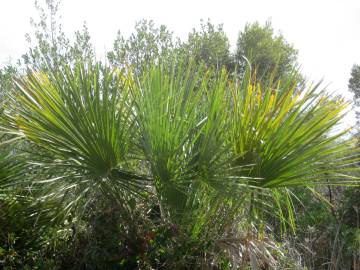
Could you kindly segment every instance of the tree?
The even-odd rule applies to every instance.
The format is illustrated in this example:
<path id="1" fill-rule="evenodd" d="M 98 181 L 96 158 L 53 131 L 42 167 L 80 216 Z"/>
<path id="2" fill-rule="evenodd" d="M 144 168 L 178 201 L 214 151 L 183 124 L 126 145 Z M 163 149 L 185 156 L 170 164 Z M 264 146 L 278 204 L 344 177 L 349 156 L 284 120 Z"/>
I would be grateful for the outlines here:
<path id="1" fill-rule="evenodd" d="M 349 91 L 353 93 L 354 94 L 353 98 L 355 106 L 355 110 L 356 118 L 357 129 L 359 129 L 360 127 L 360 114 L 359 110 L 360 102 L 360 65 L 358 65 L 354 64 L 351 70 L 351 76 L 349 80 L 348 87 Z"/>
<path id="2" fill-rule="evenodd" d="M 127 39 L 124 38 L 119 30 L 113 45 L 113 51 L 108 53 L 108 57 L 110 64 L 123 68 L 129 66 L 139 74 L 153 62 L 159 61 L 161 58 L 165 58 L 171 54 L 174 46 L 172 32 L 170 32 L 164 24 L 156 28 L 154 22 L 143 19 L 135 24 L 135 32 Z"/>
<path id="3" fill-rule="evenodd" d="M 22 56 L 23 63 L 28 67 L 32 68 L 36 67 L 43 70 L 49 69 L 55 69 L 62 66 L 65 63 L 70 64 L 74 64 L 76 60 L 83 59 L 93 59 L 95 54 L 88 29 L 86 23 L 84 23 L 82 31 L 75 31 L 75 41 L 71 42 L 69 38 L 65 34 L 62 29 L 61 18 L 59 12 L 60 10 L 61 0 L 46 0 L 44 8 L 36 0 L 35 6 L 39 14 L 39 21 L 36 21 L 33 17 L 31 20 L 31 24 L 35 31 L 33 37 L 30 33 L 26 34 L 26 38 L 29 44 L 30 44 L 29 51 Z"/>
<path id="4" fill-rule="evenodd" d="M 62 63 L 66 62 L 69 54 L 69 40 L 62 31 L 62 26 L 58 23 L 59 19 L 59 8 L 61 1 L 59 0 L 46 0 L 44 9 L 36 0 L 35 5 L 40 17 L 38 22 L 33 18 L 31 18 L 31 25 L 35 31 L 33 36 L 28 33 L 26 34 L 26 38 L 30 46 L 29 51 L 22 56 L 25 66 L 38 67 L 43 69 L 58 66 Z"/>
<path id="5" fill-rule="evenodd" d="M 95 58 L 95 53 L 94 46 L 91 41 L 91 38 L 86 22 L 84 22 L 82 31 L 79 30 L 75 32 L 75 40 L 73 44 L 70 48 L 70 53 L 72 60 L 73 61 L 81 59 L 90 59 L 90 60 Z"/>
<path id="6" fill-rule="evenodd" d="M 276 70 L 277 78 L 290 73 L 296 64 L 297 56 L 297 50 L 290 44 L 286 41 L 282 34 L 276 35 L 270 21 L 268 21 L 263 27 L 257 22 L 251 24 L 247 24 L 242 32 L 239 33 L 235 57 L 237 62 L 240 66 L 240 71 L 244 70 L 248 62 L 243 58 L 245 57 L 250 61 L 252 69 L 256 70 L 259 77 L 265 77 Z"/>
<path id="7" fill-rule="evenodd" d="M 212 24 L 209 19 L 206 23 L 201 19 L 200 30 L 193 29 L 191 33 L 189 33 L 187 41 L 179 44 L 178 50 L 180 55 L 189 56 L 196 60 L 195 61 L 199 63 L 204 62 L 207 67 L 215 67 L 218 71 L 223 67 L 232 68 L 232 63 L 230 53 L 230 45 L 229 40 L 226 34 L 223 29 L 223 24 L 216 25 Z"/>
<path id="8" fill-rule="evenodd" d="M 354 97 L 355 99 L 359 99 L 360 97 L 360 65 L 358 65 L 354 64 L 351 70 L 351 78 L 350 76 L 348 87 L 351 92 L 354 93 Z"/>
<path id="9" fill-rule="evenodd" d="M 11 65 L 8 65 L 1 69 L 0 70 L 0 108 L 2 111 L 2 107 L 7 99 L 7 95 L 9 95 L 12 90 L 13 82 L 13 76 L 18 73 L 17 72 L 16 67 L 15 67 Z"/>

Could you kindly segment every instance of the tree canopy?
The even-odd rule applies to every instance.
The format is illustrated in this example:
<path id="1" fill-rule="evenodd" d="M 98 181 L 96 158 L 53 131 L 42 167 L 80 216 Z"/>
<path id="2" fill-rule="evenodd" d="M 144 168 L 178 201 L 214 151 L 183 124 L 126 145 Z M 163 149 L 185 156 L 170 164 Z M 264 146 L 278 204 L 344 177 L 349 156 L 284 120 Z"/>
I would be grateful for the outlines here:
<path id="1" fill-rule="evenodd" d="M 354 94 L 355 99 L 359 99 L 360 97 L 360 65 L 356 65 L 355 63 L 352 68 L 348 86 L 349 90 Z"/>
<path id="2" fill-rule="evenodd" d="M 218 70 L 225 66 L 229 69 L 233 68 L 232 67 L 232 62 L 230 50 L 230 43 L 228 38 L 226 34 L 223 29 L 223 25 L 213 25 L 209 19 L 206 23 L 202 19 L 200 26 L 200 30 L 194 29 L 189 33 L 188 38 L 185 42 L 181 43 L 179 50 L 182 54 L 187 55 L 193 58 L 198 63 L 204 62 L 207 67 L 214 67 Z"/>
<path id="3" fill-rule="evenodd" d="M 247 61 L 242 57 L 245 56 L 250 62 L 253 70 L 256 70 L 259 77 L 263 77 L 270 73 L 276 71 L 278 77 L 292 72 L 297 63 L 297 50 L 290 44 L 286 41 L 285 37 L 281 34 L 276 35 L 270 21 L 267 21 L 264 26 L 260 25 L 258 22 L 246 24 L 244 30 L 240 32 L 238 37 L 235 58 L 242 71 L 247 64 Z"/>

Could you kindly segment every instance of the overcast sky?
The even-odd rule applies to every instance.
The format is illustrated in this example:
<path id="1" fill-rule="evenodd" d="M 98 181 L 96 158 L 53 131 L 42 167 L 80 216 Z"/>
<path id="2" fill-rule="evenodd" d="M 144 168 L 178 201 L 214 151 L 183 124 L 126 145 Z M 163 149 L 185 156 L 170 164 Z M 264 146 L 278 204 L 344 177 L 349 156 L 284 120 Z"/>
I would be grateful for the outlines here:
<path id="1" fill-rule="evenodd" d="M 276 31 L 281 31 L 287 40 L 299 50 L 299 60 L 304 74 L 313 80 L 324 78 L 329 90 L 338 92 L 348 97 L 347 88 L 347 83 L 352 65 L 360 62 L 360 0 L 303 0 L 299 1 L 279 0 L 218 1 L 206 0 L 184 0 L 180 1 L 160 0 L 63 0 L 60 11 L 65 32 L 70 36 L 86 21 L 98 54 L 103 55 L 105 51 L 111 50 L 113 41 L 119 28 L 125 36 L 129 35 L 134 28 L 135 21 L 145 18 L 154 20 L 157 25 L 164 24 L 178 36 L 185 39 L 191 29 L 200 25 L 200 19 L 210 18 L 213 23 L 222 23 L 234 49 L 238 33 L 244 26 L 246 22 L 258 21 L 263 23 L 270 18 Z M 38 18 L 33 0 L 0 0 L 0 65 L 6 63 L 11 57 L 14 61 L 25 51 L 27 46 L 24 36 L 25 32 L 31 32 L 30 17 Z"/>

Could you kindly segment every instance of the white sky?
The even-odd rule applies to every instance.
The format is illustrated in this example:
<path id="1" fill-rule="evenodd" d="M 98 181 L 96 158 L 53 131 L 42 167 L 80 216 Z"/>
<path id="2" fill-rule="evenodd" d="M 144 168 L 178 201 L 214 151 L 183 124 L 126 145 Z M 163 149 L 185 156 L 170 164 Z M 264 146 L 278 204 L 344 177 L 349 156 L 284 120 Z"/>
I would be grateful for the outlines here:
<path id="1" fill-rule="evenodd" d="M 276 31 L 281 31 L 287 40 L 299 50 L 299 62 L 305 75 L 315 81 L 324 78 L 329 90 L 338 92 L 347 97 L 351 97 L 347 92 L 347 85 L 351 68 L 354 63 L 360 64 L 360 0 L 274 0 L 270 1 L 266 0 L 224 0 L 220 1 L 206 0 L 184 0 L 180 1 L 158 0 L 62 0 L 60 11 L 65 32 L 70 36 L 77 30 L 81 28 L 84 21 L 86 21 L 98 54 L 102 54 L 112 49 L 112 43 L 116 36 L 116 32 L 120 29 L 123 35 L 128 36 L 134 28 L 135 21 L 145 18 L 154 20 L 157 25 L 164 24 L 178 36 L 184 39 L 193 27 L 199 27 L 201 19 L 210 18 L 213 23 L 222 23 L 234 49 L 238 33 L 244 26 L 246 22 L 258 21 L 263 23 L 270 18 Z M 0 65 L 4 64 L 11 59 L 16 60 L 26 49 L 28 45 L 25 41 L 24 34 L 31 31 L 30 22 L 30 17 L 38 18 L 33 0 L 0 0 Z"/>

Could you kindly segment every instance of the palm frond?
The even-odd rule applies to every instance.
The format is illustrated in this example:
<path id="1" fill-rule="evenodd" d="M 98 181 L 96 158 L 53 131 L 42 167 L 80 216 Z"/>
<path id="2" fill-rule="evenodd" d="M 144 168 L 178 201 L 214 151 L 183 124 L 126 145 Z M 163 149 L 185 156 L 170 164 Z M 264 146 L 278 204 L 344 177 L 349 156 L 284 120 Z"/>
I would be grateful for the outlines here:
<path id="1" fill-rule="evenodd" d="M 39 71 L 29 71 L 26 77 L 16 81 L 21 106 L 16 107 L 15 111 L 6 111 L 8 125 L 4 129 L 9 133 L 18 135 L 38 149 L 36 155 L 31 156 L 33 165 L 39 173 L 38 177 L 40 181 L 33 183 L 34 188 L 41 190 L 40 200 L 51 198 L 63 204 L 65 211 L 69 211 L 90 193 L 103 191 L 105 196 L 110 196 L 114 190 L 119 188 L 124 191 L 137 193 L 142 192 L 150 179 L 134 172 L 131 164 L 133 159 L 130 140 L 133 134 L 133 119 L 126 89 L 122 75 L 116 70 L 112 70 L 99 64 L 86 63 L 79 63 L 74 67 L 66 66 L 59 70 L 46 73 Z M 114 189 L 109 188 L 109 183 L 117 187 Z M 67 201 L 65 197 L 72 198 Z"/>

